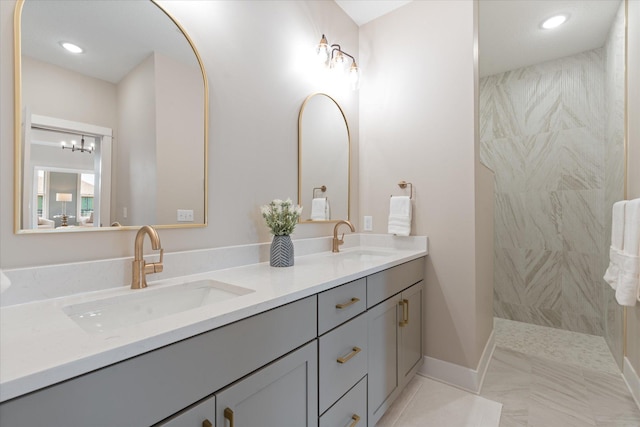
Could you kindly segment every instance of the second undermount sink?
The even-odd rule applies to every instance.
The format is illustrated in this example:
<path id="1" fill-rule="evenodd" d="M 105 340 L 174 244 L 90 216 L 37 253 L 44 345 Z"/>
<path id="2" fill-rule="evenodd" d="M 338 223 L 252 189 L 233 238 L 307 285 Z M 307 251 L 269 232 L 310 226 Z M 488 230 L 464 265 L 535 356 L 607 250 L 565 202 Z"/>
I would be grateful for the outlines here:
<path id="1" fill-rule="evenodd" d="M 208 279 L 203 279 L 182 284 L 170 286 L 158 289 L 151 287 L 110 298 L 70 305 L 62 308 L 65 314 L 86 331 L 90 333 L 97 333 L 134 325 L 156 319 L 173 314 L 224 301 L 254 292 L 250 289 Z"/>
<path id="2" fill-rule="evenodd" d="M 358 249 L 356 250 L 340 252 L 338 255 L 342 258 L 348 260 L 353 260 L 366 262 L 367 261 L 375 261 L 394 255 L 394 253 L 389 251 L 378 250 L 368 249 Z"/>

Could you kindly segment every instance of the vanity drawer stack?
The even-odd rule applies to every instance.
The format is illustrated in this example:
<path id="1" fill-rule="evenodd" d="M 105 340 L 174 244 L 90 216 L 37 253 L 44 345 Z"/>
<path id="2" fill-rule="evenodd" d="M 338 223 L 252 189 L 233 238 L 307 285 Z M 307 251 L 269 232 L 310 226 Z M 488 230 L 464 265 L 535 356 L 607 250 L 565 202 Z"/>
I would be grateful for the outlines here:
<path id="1" fill-rule="evenodd" d="M 366 381 L 368 348 L 366 306 L 366 279 L 364 278 L 318 294 L 319 376 L 319 401 L 320 425 L 351 425 L 359 420 L 366 426 Z"/>

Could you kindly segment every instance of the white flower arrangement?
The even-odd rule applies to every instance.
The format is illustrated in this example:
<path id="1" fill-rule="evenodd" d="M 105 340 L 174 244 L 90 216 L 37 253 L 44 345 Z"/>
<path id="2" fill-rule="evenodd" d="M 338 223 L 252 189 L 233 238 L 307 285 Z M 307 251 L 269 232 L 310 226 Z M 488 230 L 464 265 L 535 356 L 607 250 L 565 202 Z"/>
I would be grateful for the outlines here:
<path id="1" fill-rule="evenodd" d="M 302 207 L 296 205 L 295 207 L 291 199 L 284 200 L 276 199 L 266 205 L 261 206 L 261 213 L 273 235 L 289 235 L 293 232 L 295 227 L 302 212 Z"/>

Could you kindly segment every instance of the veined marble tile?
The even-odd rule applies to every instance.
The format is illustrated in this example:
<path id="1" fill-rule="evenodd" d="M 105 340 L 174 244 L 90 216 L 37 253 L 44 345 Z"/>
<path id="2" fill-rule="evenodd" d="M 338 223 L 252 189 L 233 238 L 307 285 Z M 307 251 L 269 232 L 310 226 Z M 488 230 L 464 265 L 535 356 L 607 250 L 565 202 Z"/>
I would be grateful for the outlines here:
<path id="1" fill-rule="evenodd" d="M 623 358 L 623 309 L 617 302 L 615 299 L 615 291 L 607 284 L 604 290 L 605 307 L 604 326 L 603 324 L 604 337 L 619 368 L 622 368 Z"/>
<path id="2" fill-rule="evenodd" d="M 561 173 L 561 168 L 560 159 L 561 149 L 560 132 L 547 132 L 529 136 L 524 140 L 526 165 L 525 171 L 526 177 L 526 187 L 527 191 L 554 191 L 560 189 Z"/>
<path id="3" fill-rule="evenodd" d="M 602 189 L 604 185 L 604 141 L 595 136 L 588 128 L 575 128 L 561 132 L 561 157 L 560 161 L 562 173 L 561 178 L 561 190 L 577 190 Z"/>
<path id="4" fill-rule="evenodd" d="M 539 308 L 527 305 L 507 303 L 494 300 L 494 315 L 501 318 L 508 319 L 535 325 L 549 326 L 550 327 L 557 328 L 561 327 L 562 316 L 560 310 L 547 309 L 543 308 Z"/>
<path id="5" fill-rule="evenodd" d="M 503 138 L 515 136 L 522 134 L 514 107 L 513 100 L 503 85 L 498 85 L 491 87 L 487 87 L 480 95 L 480 134 L 481 140 L 486 140 Z"/>
<path id="6" fill-rule="evenodd" d="M 593 68 L 594 72 L 604 73 L 605 62 L 604 64 L 605 56 L 605 52 L 604 48 L 598 48 L 582 52 L 577 54 L 562 58 L 559 61 L 562 70 L 582 69 L 586 66 Z"/>
<path id="7" fill-rule="evenodd" d="M 538 191 L 534 192 L 527 192 L 525 200 L 525 247 L 529 250 L 536 250 L 559 251 L 563 251 L 563 240 L 561 230 L 561 220 L 562 214 L 559 193 L 555 191 Z"/>
<path id="8" fill-rule="evenodd" d="M 494 223 L 495 243 L 496 247 L 509 248 L 522 248 L 524 243 L 525 222 L 524 221 L 524 197 L 523 193 L 495 193 Z"/>
<path id="9" fill-rule="evenodd" d="M 518 128 L 522 130 L 522 135 L 531 135 L 563 129 L 562 115 L 563 111 L 562 96 L 562 70 L 542 75 L 536 78 L 514 81 L 504 85 L 506 94 L 514 110 Z"/>
<path id="10" fill-rule="evenodd" d="M 519 192 L 525 191 L 525 174 L 524 174 L 526 162 L 524 145 L 521 137 L 513 137 L 509 138 L 496 139 L 488 141 L 481 145 L 481 160 L 483 156 L 482 148 L 484 145 L 484 156 L 487 160 L 486 164 L 492 168 L 495 172 L 495 191 L 500 193 Z"/>
<path id="11" fill-rule="evenodd" d="M 515 304 L 520 304 L 524 303 L 526 292 L 524 276 L 524 265 L 525 259 L 523 250 L 519 249 L 496 248 L 495 252 L 494 279 L 494 292 L 498 297 L 500 302 L 507 302 Z"/>
<path id="12" fill-rule="evenodd" d="M 603 336 L 602 317 L 598 315 L 588 315 L 580 312 L 562 311 L 562 328 L 569 331 L 594 335 Z"/>
<path id="13" fill-rule="evenodd" d="M 564 267 L 562 273 L 562 296 L 563 310 L 567 312 L 571 312 L 599 318 L 603 315 L 603 296 L 601 284 L 601 279 L 603 275 L 602 266 L 599 254 L 587 254 L 569 251 L 564 254 Z"/>
<path id="14" fill-rule="evenodd" d="M 603 424 L 615 426 L 640 426 L 640 412 L 628 390 L 624 381 L 620 375 L 616 375 L 588 370 L 584 370 L 583 373 L 587 390 L 588 403 L 590 404 L 590 410 L 599 426 Z"/>
<path id="15" fill-rule="evenodd" d="M 604 83 L 602 67 L 592 63 L 586 63 L 581 66 L 577 66 L 563 70 L 561 78 L 562 84 L 562 101 L 563 109 L 562 113 L 563 129 L 588 126 L 593 129 L 598 137 L 602 137 L 604 133 L 603 107 L 604 103 Z"/>
<path id="16" fill-rule="evenodd" d="M 582 191 L 565 191 L 561 192 L 562 225 L 562 230 L 564 249 L 568 251 L 572 251 L 584 253 L 599 254 L 604 250 L 604 190 L 584 190 Z"/>
<path id="17" fill-rule="evenodd" d="M 525 253 L 525 274 L 526 304 L 534 307 L 558 310 L 562 308 L 561 298 L 562 294 L 562 269 L 563 257 L 562 252 L 556 251 L 527 250 Z"/>

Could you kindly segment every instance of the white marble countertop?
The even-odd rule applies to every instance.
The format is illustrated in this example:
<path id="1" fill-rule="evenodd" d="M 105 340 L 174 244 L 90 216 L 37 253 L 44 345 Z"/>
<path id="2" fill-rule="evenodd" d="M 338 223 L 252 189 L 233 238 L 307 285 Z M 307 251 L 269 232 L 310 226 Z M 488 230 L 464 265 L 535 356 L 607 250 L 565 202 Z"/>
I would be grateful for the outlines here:
<path id="1" fill-rule="evenodd" d="M 7 400 L 112 364 L 308 296 L 423 256 L 427 255 L 426 237 L 424 247 L 397 249 L 364 246 L 342 250 L 340 254 L 323 252 L 295 258 L 295 266 L 287 268 L 272 268 L 266 262 L 176 278 L 149 282 L 149 288 L 135 291 L 123 286 L 116 288 L 9 306 L 0 308 L 0 403 Z M 142 292 L 202 278 L 211 279 L 250 289 L 251 293 L 164 317 L 109 331 L 89 334 L 63 312 L 62 307 L 94 300 Z M 368 249 L 388 252 L 385 256 L 368 259 L 349 257 L 349 253 Z"/>

